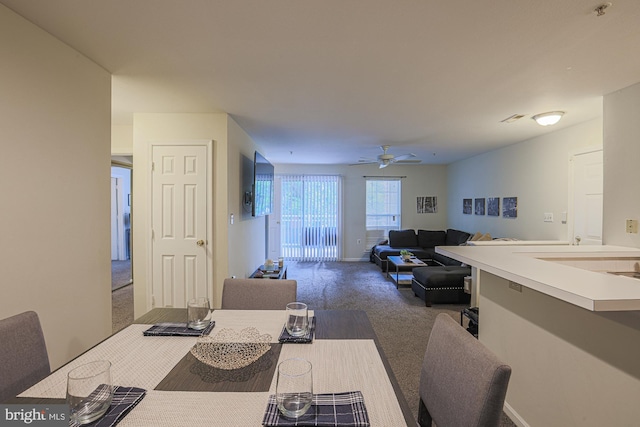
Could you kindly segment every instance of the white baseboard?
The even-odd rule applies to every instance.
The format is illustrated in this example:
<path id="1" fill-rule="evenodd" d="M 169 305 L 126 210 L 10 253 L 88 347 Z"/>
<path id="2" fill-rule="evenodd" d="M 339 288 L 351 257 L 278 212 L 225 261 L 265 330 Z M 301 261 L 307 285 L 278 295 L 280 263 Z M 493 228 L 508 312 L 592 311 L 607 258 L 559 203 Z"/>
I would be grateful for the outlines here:
<path id="1" fill-rule="evenodd" d="M 505 401 L 504 406 L 504 411 L 507 416 L 519 427 L 530 427 L 528 423 L 510 406 L 508 402 Z"/>

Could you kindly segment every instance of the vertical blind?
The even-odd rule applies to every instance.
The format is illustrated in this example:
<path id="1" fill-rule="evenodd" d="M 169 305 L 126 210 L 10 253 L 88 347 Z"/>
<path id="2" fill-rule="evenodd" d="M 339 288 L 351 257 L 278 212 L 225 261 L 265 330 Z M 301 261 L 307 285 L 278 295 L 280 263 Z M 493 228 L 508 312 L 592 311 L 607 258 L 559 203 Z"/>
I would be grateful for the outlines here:
<path id="1" fill-rule="evenodd" d="M 301 261 L 335 261 L 341 259 L 341 205 L 342 177 L 337 175 L 279 175 L 278 179 L 281 185 L 281 253 L 286 259 Z"/>

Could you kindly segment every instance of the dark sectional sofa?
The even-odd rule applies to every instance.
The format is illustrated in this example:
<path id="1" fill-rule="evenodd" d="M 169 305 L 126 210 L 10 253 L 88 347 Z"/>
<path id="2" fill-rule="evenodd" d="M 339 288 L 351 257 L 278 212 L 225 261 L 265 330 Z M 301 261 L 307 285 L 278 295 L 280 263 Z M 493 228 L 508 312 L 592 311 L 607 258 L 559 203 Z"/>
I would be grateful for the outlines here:
<path id="1" fill-rule="evenodd" d="M 402 249 L 410 250 L 417 258 L 433 261 L 434 266 L 418 267 L 413 269 L 412 289 L 416 295 L 425 301 L 425 305 L 429 306 L 433 303 L 468 303 L 471 295 L 464 293 L 464 277 L 471 275 L 471 268 L 463 265 L 458 261 L 435 252 L 435 246 L 458 246 L 467 242 L 472 234 L 462 231 L 453 229 L 441 230 L 418 230 L 417 234 L 412 228 L 407 230 L 390 231 L 388 243 L 374 246 L 371 255 L 371 260 L 381 267 L 384 273 L 388 268 L 388 256 L 400 255 Z"/>
<path id="2" fill-rule="evenodd" d="M 466 242 L 471 236 L 471 234 L 463 231 L 453 229 L 441 230 L 418 230 L 417 233 L 413 229 L 393 230 L 389 231 L 389 239 L 387 244 L 374 246 L 372 250 L 372 259 L 385 273 L 387 270 L 387 260 L 388 256 L 399 256 L 402 249 L 406 249 L 413 253 L 417 258 L 424 259 L 430 259 L 441 265 L 446 265 L 459 266 L 460 262 L 435 252 L 435 246 L 458 246 Z"/>

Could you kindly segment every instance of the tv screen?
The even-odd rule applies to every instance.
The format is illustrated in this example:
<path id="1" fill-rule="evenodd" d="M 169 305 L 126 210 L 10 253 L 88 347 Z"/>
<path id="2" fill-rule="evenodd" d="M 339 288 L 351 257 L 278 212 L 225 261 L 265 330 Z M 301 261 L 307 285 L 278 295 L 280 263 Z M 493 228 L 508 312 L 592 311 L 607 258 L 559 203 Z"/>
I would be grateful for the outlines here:
<path id="1" fill-rule="evenodd" d="M 273 210 L 274 186 L 274 166 L 256 151 L 254 157 L 254 170 L 252 210 L 253 217 L 269 215 Z"/>

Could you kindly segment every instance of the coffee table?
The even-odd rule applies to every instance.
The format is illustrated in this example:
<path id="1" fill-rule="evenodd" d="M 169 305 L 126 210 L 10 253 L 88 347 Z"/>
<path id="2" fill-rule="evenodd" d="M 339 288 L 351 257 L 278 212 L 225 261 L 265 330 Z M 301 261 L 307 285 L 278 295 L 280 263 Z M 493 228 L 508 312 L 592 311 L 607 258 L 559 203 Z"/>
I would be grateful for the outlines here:
<path id="1" fill-rule="evenodd" d="M 411 285 L 411 283 L 413 276 L 412 272 L 413 268 L 431 265 L 430 260 L 422 260 L 412 256 L 407 262 L 400 256 L 389 256 L 387 259 L 389 264 L 387 270 L 387 278 L 391 278 L 396 285 L 396 289 L 401 285 Z M 395 273 L 391 270 L 395 268 Z"/>

